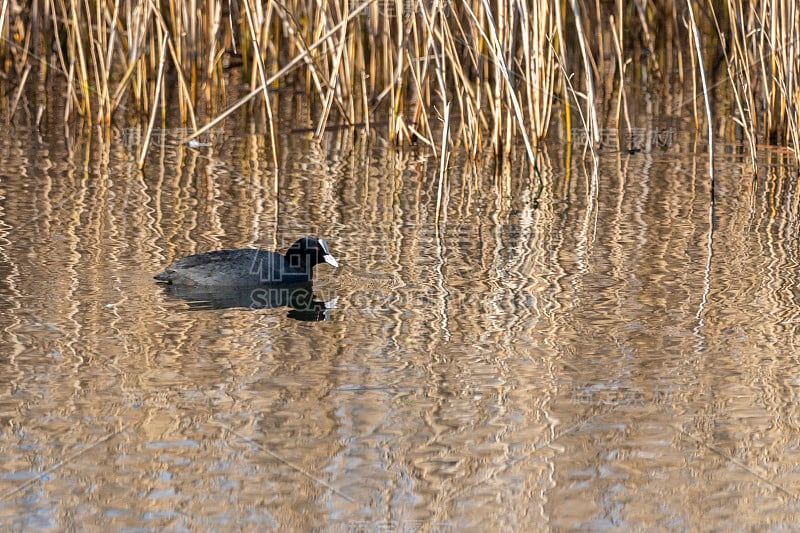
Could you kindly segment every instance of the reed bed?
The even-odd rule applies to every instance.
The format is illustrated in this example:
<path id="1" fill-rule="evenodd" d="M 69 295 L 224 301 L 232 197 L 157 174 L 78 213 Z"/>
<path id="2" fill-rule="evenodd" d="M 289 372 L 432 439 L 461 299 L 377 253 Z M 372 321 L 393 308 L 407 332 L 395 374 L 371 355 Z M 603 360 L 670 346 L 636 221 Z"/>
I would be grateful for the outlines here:
<path id="1" fill-rule="evenodd" d="M 324 2 L 316 0 L 32 0 L 3 0 L 0 15 L 0 93 L 12 121 L 21 107 L 38 122 L 43 110 L 30 111 L 29 89 L 54 90 L 64 99 L 63 121 L 106 126 L 137 120 L 151 130 L 159 116 L 162 127 L 178 121 L 198 136 L 244 106 L 250 118 L 261 122 L 276 146 L 278 95 L 288 92 L 303 94 L 318 137 L 332 124 L 374 132 L 379 125 L 393 143 L 422 143 L 444 159 L 457 145 L 478 159 L 489 146 L 499 159 L 522 145 L 533 163 L 537 145 L 556 124 L 570 141 L 575 123 L 591 150 L 608 142 L 607 130 L 618 132 L 617 145 L 633 151 L 630 133 L 648 111 L 632 111 L 630 90 L 654 93 L 688 85 L 688 99 L 705 103 L 705 117 L 692 105 L 698 134 L 727 117 L 732 137 L 745 144 L 754 157 L 761 145 L 788 146 L 798 157 L 798 110 L 800 63 L 795 35 L 800 35 L 800 14 L 793 0 L 742 1 L 622 0 L 347 0 Z M 722 95 L 731 95 L 729 108 L 717 106 L 712 117 L 711 103 Z"/>

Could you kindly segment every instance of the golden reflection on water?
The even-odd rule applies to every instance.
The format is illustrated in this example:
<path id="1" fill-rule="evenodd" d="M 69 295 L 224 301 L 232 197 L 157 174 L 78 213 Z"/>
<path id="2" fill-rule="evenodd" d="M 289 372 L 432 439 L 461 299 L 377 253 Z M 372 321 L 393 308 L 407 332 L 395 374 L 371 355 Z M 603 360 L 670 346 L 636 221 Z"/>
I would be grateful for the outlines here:
<path id="1" fill-rule="evenodd" d="M 334 531 L 507 529 L 779 526 L 797 523 L 798 468 L 798 189 L 779 156 L 767 153 L 757 177 L 748 176 L 746 162 L 721 153 L 709 260 L 709 193 L 704 156 L 684 151 L 602 155 L 597 168 L 552 148 L 540 154 L 544 190 L 535 209 L 538 182 L 514 165 L 498 173 L 456 162 L 447 175 L 439 229 L 435 224 L 439 164 L 431 157 L 371 147 L 341 132 L 316 143 L 298 135 L 285 139 L 279 173 L 269 167 L 268 147 L 261 136 L 228 137 L 222 145 L 192 151 L 168 137 L 140 175 L 128 146 L 108 139 L 67 146 L 58 138 L 5 137 L 0 168 L 0 285 L 3 356 L 0 370 L 0 524 L 4 529 L 127 528 L 212 530 L 317 529 Z M 337 305 L 321 322 L 296 321 L 289 307 L 199 309 L 166 293 L 151 279 L 164 265 L 183 255 L 224 247 L 261 246 L 282 251 L 302 233 L 326 237 L 342 268 L 318 267 L 314 297 Z"/>

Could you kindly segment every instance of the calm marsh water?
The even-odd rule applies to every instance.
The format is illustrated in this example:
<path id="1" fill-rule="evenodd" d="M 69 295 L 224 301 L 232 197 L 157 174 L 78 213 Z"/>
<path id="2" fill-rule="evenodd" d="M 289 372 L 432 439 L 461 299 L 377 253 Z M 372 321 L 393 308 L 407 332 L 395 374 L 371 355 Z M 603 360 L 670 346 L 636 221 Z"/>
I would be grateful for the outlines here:
<path id="1" fill-rule="evenodd" d="M 437 222 L 438 163 L 433 157 L 334 132 L 317 143 L 301 132 L 284 137 L 277 182 L 264 136 L 226 133 L 208 147 L 189 149 L 167 134 L 140 174 L 129 142 L 121 138 L 66 141 L 62 133 L 41 134 L 21 128 L 0 139 L 0 456 L 0 528 L 7 530 L 365 530 L 480 531 L 580 527 L 604 529 L 793 528 L 800 520 L 800 399 L 797 179 L 776 154 L 766 154 L 755 178 L 743 160 L 722 146 L 717 159 L 716 210 L 710 214 L 707 157 L 678 140 L 669 151 L 601 155 L 596 171 L 558 144 L 541 154 L 543 189 L 535 209 L 538 183 L 513 166 L 501 173 L 452 161 Z M 281 251 L 305 233 L 326 238 L 341 267 L 318 266 L 313 297 L 323 308 L 311 317 L 285 307 L 250 310 L 244 305 L 196 305 L 157 286 L 151 276 L 180 256 L 219 248 L 260 246 Z"/>

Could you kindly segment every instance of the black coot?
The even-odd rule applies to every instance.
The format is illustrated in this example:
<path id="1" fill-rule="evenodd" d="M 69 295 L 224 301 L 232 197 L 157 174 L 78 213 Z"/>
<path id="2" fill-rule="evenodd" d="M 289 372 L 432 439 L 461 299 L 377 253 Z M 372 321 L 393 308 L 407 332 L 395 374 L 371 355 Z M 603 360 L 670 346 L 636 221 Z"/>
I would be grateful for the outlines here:
<path id="1" fill-rule="evenodd" d="M 304 237 L 292 244 L 285 255 L 276 252 L 253 249 L 241 249 L 221 250 L 189 256 L 178 260 L 154 278 L 160 282 L 176 285 L 218 287 L 238 287 L 290 283 L 304 283 L 311 282 L 313 278 L 313 268 L 316 264 L 324 262 L 338 268 L 338 263 L 331 254 L 327 244 L 323 239 Z"/>

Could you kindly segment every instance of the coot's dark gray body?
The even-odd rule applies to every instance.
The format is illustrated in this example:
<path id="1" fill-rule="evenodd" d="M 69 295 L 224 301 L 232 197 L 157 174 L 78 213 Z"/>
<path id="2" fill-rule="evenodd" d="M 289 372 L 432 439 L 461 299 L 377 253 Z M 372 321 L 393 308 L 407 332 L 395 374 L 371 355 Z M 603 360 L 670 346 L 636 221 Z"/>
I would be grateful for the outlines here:
<path id="1" fill-rule="evenodd" d="M 313 268 L 317 263 L 326 262 L 337 268 L 337 264 L 324 240 L 306 237 L 295 242 L 284 255 L 275 252 L 253 249 L 241 249 L 221 250 L 185 257 L 172 264 L 163 272 L 154 277 L 158 281 L 175 285 L 218 287 L 236 287 L 291 283 L 305 283 L 313 281 Z"/>

